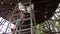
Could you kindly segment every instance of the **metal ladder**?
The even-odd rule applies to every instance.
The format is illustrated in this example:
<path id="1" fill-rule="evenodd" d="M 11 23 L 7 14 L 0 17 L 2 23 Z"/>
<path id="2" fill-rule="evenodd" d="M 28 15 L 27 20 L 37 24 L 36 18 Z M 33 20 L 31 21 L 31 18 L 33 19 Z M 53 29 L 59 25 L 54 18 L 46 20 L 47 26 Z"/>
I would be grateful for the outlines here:
<path id="1" fill-rule="evenodd" d="M 18 34 L 29 34 L 34 33 L 30 31 L 33 31 L 33 26 L 32 28 L 33 24 L 32 22 L 31 24 L 30 17 L 30 13 L 25 13 L 25 20 L 23 24 L 21 26 L 20 33 Z"/>

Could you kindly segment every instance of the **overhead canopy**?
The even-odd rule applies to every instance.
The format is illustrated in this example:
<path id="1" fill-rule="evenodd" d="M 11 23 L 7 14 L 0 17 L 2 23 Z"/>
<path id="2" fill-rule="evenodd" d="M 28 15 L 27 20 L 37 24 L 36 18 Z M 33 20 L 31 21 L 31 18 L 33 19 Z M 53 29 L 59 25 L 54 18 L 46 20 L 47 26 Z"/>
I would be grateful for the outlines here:
<path id="1" fill-rule="evenodd" d="M 46 20 L 47 20 L 52 17 L 58 5 L 60 0 L 32 0 L 33 5 L 34 3 L 35 16 L 37 23 L 44 22 Z M 8 18 L 6 17 L 10 15 L 9 14 L 11 15 L 11 13 L 16 5 L 16 3 L 21 2 L 24 6 L 28 6 L 30 2 L 29 0 L 0 0 L 0 17 L 2 17 L 6 19 Z"/>
<path id="2" fill-rule="evenodd" d="M 22 4 L 28 2 L 28 0 L 0 0 L 0 17 L 4 17 L 2 18 L 8 19 L 7 16 L 10 17 L 10 16 L 14 9 L 17 3 L 21 2 Z"/>
<path id="3" fill-rule="evenodd" d="M 35 16 L 37 23 L 44 22 L 46 20 L 47 20 L 52 17 L 59 4 L 59 0 L 32 0 L 32 4 L 33 2 L 34 4 Z"/>
<path id="4" fill-rule="evenodd" d="M 0 0 L 0 17 L 2 17 L 6 19 L 6 18 L 13 10 L 16 5 L 17 1 L 18 0 Z"/>

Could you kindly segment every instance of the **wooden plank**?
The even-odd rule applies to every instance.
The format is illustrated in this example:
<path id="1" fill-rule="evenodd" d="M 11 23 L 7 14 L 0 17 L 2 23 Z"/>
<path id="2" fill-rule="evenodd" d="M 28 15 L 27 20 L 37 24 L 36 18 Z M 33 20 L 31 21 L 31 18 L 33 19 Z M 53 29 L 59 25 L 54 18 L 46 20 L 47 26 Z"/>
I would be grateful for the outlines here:
<path id="1" fill-rule="evenodd" d="M 26 31 L 31 29 L 32 28 L 28 28 L 20 30 L 21 31 Z"/>

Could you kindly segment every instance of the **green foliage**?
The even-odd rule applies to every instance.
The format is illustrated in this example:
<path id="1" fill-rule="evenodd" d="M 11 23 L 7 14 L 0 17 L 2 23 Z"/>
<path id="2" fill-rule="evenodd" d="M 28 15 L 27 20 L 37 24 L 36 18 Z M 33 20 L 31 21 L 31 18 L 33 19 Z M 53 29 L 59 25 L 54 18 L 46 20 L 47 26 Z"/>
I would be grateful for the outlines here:
<path id="1" fill-rule="evenodd" d="M 43 24 L 39 24 L 35 26 L 36 30 L 35 28 L 36 31 L 35 34 L 48 34 L 48 29 L 45 28 L 45 23 L 41 23 Z"/>
<path id="2" fill-rule="evenodd" d="M 35 34 L 49 34 L 49 30 L 47 29 L 45 25 L 47 24 L 44 23 L 42 23 L 35 26 L 36 30 L 35 28 L 36 32 Z M 53 23 L 55 27 L 56 27 L 58 31 L 60 32 L 60 21 L 52 21 L 55 23 Z M 59 34 L 60 34 L 60 33 L 59 33 Z"/>

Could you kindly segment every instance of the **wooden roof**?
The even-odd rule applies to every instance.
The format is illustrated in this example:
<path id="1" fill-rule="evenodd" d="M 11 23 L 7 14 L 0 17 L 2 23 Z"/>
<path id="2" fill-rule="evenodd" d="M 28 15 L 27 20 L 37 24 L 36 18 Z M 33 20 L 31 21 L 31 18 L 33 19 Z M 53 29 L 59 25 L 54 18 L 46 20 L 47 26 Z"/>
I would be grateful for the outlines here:
<path id="1" fill-rule="evenodd" d="M 17 2 L 17 0 L 0 0 L 0 17 L 2 17 L 6 19 L 6 18 L 9 14 L 10 13 L 12 12 Z"/>
<path id="2" fill-rule="evenodd" d="M 60 0 L 32 0 L 32 2 L 34 5 L 34 10 L 36 10 L 35 15 L 36 20 L 39 24 L 39 22 L 43 22 L 43 21 L 47 20 L 52 17 L 55 11 L 58 6 Z M 16 0 L 0 0 L 0 17 L 2 17 L 6 19 L 7 17 L 7 15 L 8 17 L 10 13 L 10 16 L 12 11 L 13 13 L 14 8 L 16 5 L 16 3 L 21 2 L 22 2 L 22 4 L 26 5 L 24 6 L 28 5 L 29 1 L 30 0 L 18 0 L 20 1 Z"/>

